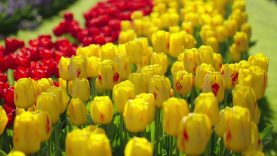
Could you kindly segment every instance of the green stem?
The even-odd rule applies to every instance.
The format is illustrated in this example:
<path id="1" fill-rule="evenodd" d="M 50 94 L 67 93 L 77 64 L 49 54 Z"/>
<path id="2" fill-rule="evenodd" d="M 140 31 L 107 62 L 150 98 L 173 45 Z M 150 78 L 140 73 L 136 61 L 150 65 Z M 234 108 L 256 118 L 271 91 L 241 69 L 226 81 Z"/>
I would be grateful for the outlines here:
<path id="1" fill-rule="evenodd" d="M 12 69 L 8 69 L 7 73 L 7 77 L 9 85 L 9 86 L 13 86 L 14 84 L 14 71 Z"/>
<path id="2" fill-rule="evenodd" d="M 59 136 L 58 125 L 55 125 L 55 139 L 54 137 L 55 141 L 55 144 L 56 156 L 60 156 L 59 140 Z"/>
<path id="3" fill-rule="evenodd" d="M 96 88 L 95 85 L 96 78 L 91 78 L 90 81 L 90 88 L 91 100 L 93 100 L 96 94 L 96 90 L 94 89 Z"/>

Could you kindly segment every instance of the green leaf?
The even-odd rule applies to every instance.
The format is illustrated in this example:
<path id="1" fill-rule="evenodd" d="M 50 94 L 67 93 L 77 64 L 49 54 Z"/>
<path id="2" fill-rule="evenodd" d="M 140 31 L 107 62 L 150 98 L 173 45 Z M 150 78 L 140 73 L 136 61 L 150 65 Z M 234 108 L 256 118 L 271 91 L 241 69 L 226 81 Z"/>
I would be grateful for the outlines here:
<path id="1" fill-rule="evenodd" d="M 272 136 L 273 126 L 269 126 L 265 128 L 264 129 L 260 134 L 260 135 L 263 145 L 265 145 L 271 142 L 272 140 Z"/>
<path id="2" fill-rule="evenodd" d="M 0 156 L 7 156 L 7 155 L 4 151 L 0 150 Z"/>
<path id="3" fill-rule="evenodd" d="M 10 86 L 13 86 L 14 84 L 14 71 L 12 69 L 8 69 L 7 74 L 8 82 Z"/>

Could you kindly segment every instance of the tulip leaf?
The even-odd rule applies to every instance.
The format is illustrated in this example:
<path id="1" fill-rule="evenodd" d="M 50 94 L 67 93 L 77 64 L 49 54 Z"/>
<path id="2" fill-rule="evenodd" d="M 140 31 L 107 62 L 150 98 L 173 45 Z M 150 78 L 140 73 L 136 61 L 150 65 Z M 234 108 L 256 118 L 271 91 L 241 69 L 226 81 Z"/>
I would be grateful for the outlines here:
<path id="1" fill-rule="evenodd" d="M 14 71 L 12 69 L 8 69 L 7 73 L 7 77 L 9 85 L 12 86 L 14 85 Z"/>
<path id="2" fill-rule="evenodd" d="M 257 41 L 256 40 L 254 41 L 250 41 L 249 46 L 250 47 L 252 47 L 256 45 Z"/>
<path id="3" fill-rule="evenodd" d="M 260 134 L 260 135 L 263 145 L 265 145 L 271 142 L 272 138 L 272 136 L 273 126 L 269 126 L 265 128 L 264 129 Z"/>
<path id="4" fill-rule="evenodd" d="M 7 155 L 4 151 L 0 150 L 0 156 L 7 156 Z"/>

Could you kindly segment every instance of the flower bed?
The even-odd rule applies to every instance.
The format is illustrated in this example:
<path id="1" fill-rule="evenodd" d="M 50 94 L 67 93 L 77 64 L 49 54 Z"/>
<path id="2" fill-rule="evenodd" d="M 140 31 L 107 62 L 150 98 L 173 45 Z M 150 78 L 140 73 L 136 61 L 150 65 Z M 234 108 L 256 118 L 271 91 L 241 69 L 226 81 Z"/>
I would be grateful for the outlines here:
<path id="1" fill-rule="evenodd" d="M 86 20 L 86 25 L 83 29 L 70 13 L 66 13 L 62 22 L 52 30 L 55 35 L 69 34 L 83 46 L 78 46 L 65 39 L 51 40 L 51 36 L 44 35 L 30 41 L 28 46 L 24 46 L 24 42 L 14 39 L 6 39 L 5 48 L 0 47 L 1 68 L 3 72 L 0 76 L 0 94 L 3 98 L 3 108 L 0 107 L 1 135 L 8 142 L 1 148 L 6 152 L 15 149 L 9 155 L 21 153 L 43 155 L 124 155 L 128 156 L 143 155 L 264 155 L 262 151 L 272 127 L 258 129 L 259 121 L 265 112 L 261 112 L 261 100 L 264 96 L 267 85 L 268 58 L 261 53 L 253 56 L 248 56 L 248 52 L 251 45 L 251 27 L 247 22 L 247 17 L 244 0 L 226 1 L 165 1 L 153 0 L 153 6 L 151 1 L 123 1 L 112 0 L 101 2 L 83 15 Z M 27 145 L 25 137 L 30 141 Z"/>

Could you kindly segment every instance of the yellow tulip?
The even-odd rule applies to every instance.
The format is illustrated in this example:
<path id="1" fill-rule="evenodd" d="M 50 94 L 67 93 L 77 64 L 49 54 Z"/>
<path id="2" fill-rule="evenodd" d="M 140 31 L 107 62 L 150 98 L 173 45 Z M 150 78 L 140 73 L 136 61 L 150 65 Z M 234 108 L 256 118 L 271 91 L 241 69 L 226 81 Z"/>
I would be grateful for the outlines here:
<path id="1" fill-rule="evenodd" d="M 259 108 L 257 104 L 255 93 L 252 87 L 246 86 L 245 86 L 239 84 L 232 90 L 233 104 L 235 106 L 240 106 L 246 108 L 250 111 L 251 116 L 251 120 L 256 123 L 258 124 L 260 119 L 260 112 Z"/>
<path id="2" fill-rule="evenodd" d="M 149 93 L 151 93 L 153 94 L 155 99 L 155 103 L 156 107 L 161 108 L 164 101 L 168 99 L 170 96 L 170 91 L 171 87 L 170 80 L 167 78 L 163 76 L 158 75 L 154 75 L 150 80 L 148 83 Z"/>
<path id="3" fill-rule="evenodd" d="M 90 44 L 90 45 L 85 47 L 81 47 L 77 48 L 76 53 L 77 56 L 94 57 L 99 57 L 101 52 L 100 45 L 94 44 Z"/>
<path id="4" fill-rule="evenodd" d="M 168 32 L 162 31 L 158 31 L 154 33 L 151 38 L 152 44 L 155 52 L 162 53 L 168 53 L 169 49 L 169 40 L 170 36 Z"/>
<path id="5" fill-rule="evenodd" d="M 209 37 L 206 42 L 206 45 L 211 47 L 212 49 L 215 53 L 219 53 L 219 44 L 217 38 L 213 37 Z"/>
<path id="6" fill-rule="evenodd" d="M 193 35 L 184 33 L 185 32 L 181 32 L 183 33 L 183 37 L 184 47 L 186 49 L 194 48 L 196 44 L 196 41 Z"/>
<path id="7" fill-rule="evenodd" d="M 71 132 L 67 134 L 65 144 L 65 151 L 67 156 L 74 156 L 78 155 L 87 156 L 88 154 L 88 148 L 87 150 L 88 141 L 87 141 L 90 134 L 88 131 L 80 130 L 81 129 L 76 129 Z"/>
<path id="8" fill-rule="evenodd" d="M 35 104 L 36 96 L 36 90 L 34 82 L 29 78 L 20 78 L 19 80 L 15 82 L 14 91 L 14 102 L 17 107 L 22 108 L 28 108 L 34 105 Z"/>
<path id="9" fill-rule="evenodd" d="M 59 62 L 59 68 L 58 66 L 59 70 L 59 74 L 61 78 L 65 80 L 69 80 L 70 78 L 69 73 L 69 69 L 70 59 L 62 56 Z"/>
<path id="10" fill-rule="evenodd" d="M 41 110 L 37 110 L 31 113 L 35 114 L 33 115 L 35 116 L 35 120 L 37 120 L 38 121 L 40 130 L 39 130 L 42 142 L 43 141 L 45 141 L 49 139 L 51 134 L 51 127 L 52 127 L 49 114 L 46 112 Z"/>
<path id="11" fill-rule="evenodd" d="M 5 129 L 8 122 L 8 118 L 6 113 L 4 109 L 3 110 L 2 106 L 0 106 L 0 136 L 2 134 Z"/>
<path id="12" fill-rule="evenodd" d="M 108 43 L 104 44 L 101 48 L 101 59 L 104 60 L 113 60 L 115 58 L 116 54 L 116 45 L 115 45 L 112 43 Z"/>
<path id="13" fill-rule="evenodd" d="M 180 71 L 177 71 L 174 76 L 176 77 L 173 77 L 174 81 L 173 84 L 174 82 L 174 90 L 178 93 L 183 96 L 187 96 L 190 91 L 191 91 L 193 86 L 194 86 L 194 77 L 192 73 L 189 73 L 184 70 Z"/>
<path id="14" fill-rule="evenodd" d="M 213 93 L 200 93 L 198 97 L 195 99 L 195 103 L 194 112 L 196 113 L 200 113 L 204 114 L 208 116 L 211 122 L 212 127 L 213 126 L 218 122 L 219 116 L 219 105 L 217 99 L 214 95 Z"/>
<path id="15" fill-rule="evenodd" d="M 140 72 L 144 73 L 146 75 L 151 76 L 146 79 L 148 80 L 154 75 L 164 75 L 163 72 L 163 67 L 159 64 L 153 64 L 151 65 L 145 66 L 140 69 Z"/>
<path id="16" fill-rule="evenodd" d="M 248 49 L 248 37 L 246 33 L 242 32 L 237 32 L 234 37 L 234 42 L 238 49 L 238 51 L 242 52 L 246 52 Z"/>
<path id="17" fill-rule="evenodd" d="M 227 37 L 227 35 L 226 28 L 222 25 L 218 25 L 215 29 L 216 34 L 216 38 L 219 43 L 221 43 L 225 41 Z"/>
<path id="18" fill-rule="evenodd" d="M 126 55 L 122 56 L 117 56 L 114 60 L 115 64 L 116 62 L 118 66 L 118 72 L 121 78 L 121 80 L 125 80 L 129 78 L 128 77 L 131 72 L 131 68 Z"/>
<path id="19" fill-rule="evenodd" d="M 178 137 L 178 149 L 188 155 L 199 155 L 203 153 L 206 146 L 209 140 L 211 133 L 211 124 L 209 118 L 205 115 L 204 114 L 192 113 L 187 116 L 183 117 L 183 118 L 179 124 Z"/>
<path id="20" fill-rule="evenodd" d="M 257 125 L 253 122 L 251 122 L 251 142 L 249 146 L 245 152 L 244 150 L 242 154 L 244 155 L 248 155 L 247 154 L 252 152 L 253 151 L 261 151 L 262 149 L 262 145 L 261 140 L 259 136 L 259 133 Z"/>
<path id="21" fill-rule="evenodd" d="M 219 72 L 221 68 L 223 63 L 221 54 L 217 53 L 214 53 L 214 64 L 215 62 L 214 67 L 215 71 L 218 71 Z"/>
<path id="22" fill-rule="evenodd" d="M 193 26 L 191 22 L 184 21 L 182 24 L 182 28 L 186 33 L 191 34 L 195 31 L 194 30 Z"/>
<path id="23" fill-rule="evenodd" d="M 69 103 L 69 98 L 66 92 L 66 90 L 60 87 L 50 86 L 52 87 L 48 88 L 47 92 L 53 93 L 55 95 L 55 99 L 56 99 L 58 105 L 57 106 L 58 109 L 60 113 L 63 113 L 67 107 L 68 101 Z"/>
<path id="24" fill-rule="evenodd" d="M 237 30 L 238 26 L 238 24 L 236 20 L 232 19 L 229 19 L 224 21 L 224 26 L 228 37 L 234 36 Z"/>
<path id="25" fill-rule="evenodd" d="M 120 32 L 118 40 L 119 44 L 124 44 L 137 38 L 137 36 L 134 30 L 124 30 L 126 31 L 122 31 Z"/>
<path id="26" fill-rule="evenodd" d="M 251 25 L 248 23 L 244 23 L 241 27 L 241 31 L 245 33 L 247 36 L 249 41 L 251 37 Z"/>
<path id="27" fill-rule="evenodd" d="M 68 68 L 69 76 L 70 80 L 73 80 L 75 78 L 87 78 L 87 62 L 86 57 L 82 56 L 73 56 L 70 60 L 70 62 Z"/>
<path id="28" fill-rule="evenodd" d="M 181 28 L 178 26 L 172 26 L 170 27 L 169 28 L 169 33 L 172 34 L 180 32 Z"/>
<path id="29" fill-rule="evenodd" d="M 90 107 L 91 105 L 90 112 L 91 116 L 94 122 L 98 124 L 108 124 L 112 121 L 113 115 L 113 104 L 111 100 L 108 96 L 96 96 L 93 101 L 90 102 Z"/>
<path id="30" fill-rule="evenodd" d="M 173 33 L 175 34 L 171 34 L 169 40 L 169 55 L 175 58 L 177 58 L 177 57 L 180 53 L 184 51 L 184 40 L 182 35 L 184 34 L 182 33 Z"/>
<path id="31" fill-rule="evenodd" d="M 148 86 L 147 87 L 148 83 L 145 78 L 143 73 L 133 73 L 129 75 L 129 80 L 134 84 L 135 88 L 135 93 L 136 95 L 144 92 L 147 92 Z"/>
<path id="32" fill-rule="evenodd" d="M 77 98 L 73 99 L 71 99 L 69 105 L 68 104 L 67 114 L 69 118 L 71 123 L 74 125 L 78 126 L 86 124 L 87 120 L 87 111 L 85 106 L 81 100 Z"/>
<path id="33" fill-rule="evenodd" d="M 143 131 L 146 127 L 149 122 L 148 111 L 148 104 L 145 100 L 137 98 L 133 100 L 129 100 L 126 104 L 124 108 L 123 116 L 124 118 L 124 123 L 128 131 L 132 132 L 134 133 Z"/>
<path id="34" fill-rule="evenodd" d="M 190 73 L 194 73 L 198 65 L 200 65 L 200 58 L 198 50 L 195 48 L 191 49 L 186 49 L 184 52 L 183 60 L 186 71 L 188 71 Z"/>
<path id="35" fill-rule="evenodd" d="M 228 115 L 230 115 L 225 122 L 225 127 L 224 140 L 224 144 L 226 148 L 235 152 L 241 152 L 247 149 L 249 146 L 251 142 L 251 123 L 250 114 L 248 110 L 248 109 L 238 106 L 234 106 L 230 114 Z"/>
<path id="36" fill-rule="evenodd" d="M 148 116 L 148 120 L 149 122 L 147 123 L 151 123 L 154 119 L 155 115 L 155 106 L 154 99 L 154 95 L 149 93 L 142 93 L 140 94 L 135 97 L 136 99 L 140 99 L 144 100 L 147 104 Z"/>
<path id="37" fill-rule="evenodd" d="M 127 144 L 124 151 L 124 155 L 127 156 L 152 156 L 153 154 L 153 145 L 145 138 L 133 137 L 135 138 L 130 139 Z"/>
<path id="38" fill-rule="evenodd" d="M 248 61 L 244 60 L 240 60 L 242 61 L 238 62 L 238 68 L 241 69 L 246 69 L 250 68 L 251 65 Z"/>
<path id="39" fill-rule="evenodd" d="M 132 28 L 131 22 L 128 20 L 123 20 L 123 22 L 122 20 L 120 24 L 121 26 L 121 32 L 125 31 Z"/>
<path id="40" fill-rule="evenodd" d="M 226 127 L 226 123 L 229 119 L 229 118 L 232 114 L 231 115 L 232 111 L 232 108 L 228 107 L 224 108 L 224 109 L 220 111 L 219 115 L 219 119 L 216 125 L 215 126 L 215 130 L 216 134 L 220 137 L 224 137 L 224 135 Z"/>
<path id="41" fill-rule="evenodd" d="M 99 65 L 98 74 L 98 78 L 97 78 L 102 87 L 103 90 L 112 90 L 113 86 L 119 82 L 120 82 L 121 78 L 118 71 L 118 66 L 114 61 L 108 60 L 103 60 Z"/>
<path id="42" fill-rule="evenodd" d="M 261 151 L 251 151 L 247 152 L 244 154 L 242 155 L 245 156 L 265 156 L 265 154 Z"/>
<path id="43" fill-rule="evenodd" d="M 201 63 L 212 64 L 210 65 L 214 66 L 214 61 L 213 52 L 214 54 L 212 47 L 208 46 L 205 46 L 203 45 L 198 49 L 199 53 L 198 52 L 200 59 L 200 60 Z"/>
<path id="44" fill-rule="evenodd" d="M 171 98 L 170 98 L 163 103 L 163 124 L 164 130 L 168 135 L 177 136 L 178 134 L 178 132 L 179 124 L 183 117 L 189 114 L 189 110 L 187 102 L 183 99 L 180 99 L 173 97 Z"/>
<path id="45" fill-rule="evenodd" d="M 123 112 L 126 103 L 129 99 L 133 99 L 135 96 L 135 87 L 133 83 L 131 81 L 127 80 L 126 81 L 122 81 L 122 82 L 114 86 L 113 91 L 113 97 L 114 103 L 117 107 L 117 111 L 121 113 Z"/>
<path id="46" fill-rule="evenodd" d="M 238 77 L 238 68 L 236 64 L 224 64 L 221 69 L 221 73 L 223 76 L 225 84 L 225 89 L 230 89 L 234 87 L 237 83 Z"/>
<path id="47" fill-rule="evenodd" d="M 144 16 L 142 11 L 135 11 L 131 14 L 131 18 L 132 20 L 144 18 L 142 17 Z"/>
<path id="48" fill-rule="evenodd" d="M 205 94 L 205 92 L 210 92 L 214 93 L 214 94 L 217 98 L 220 103 L 224 98 L 224 89 L 225 89 L 224 85 L 224 81 L 222 75 L 218 72 L 209 72 L 205 75 L 203 84 L 202 88 L 202 90 Z"/>
<path id="49" fill-rule="evenodd" d="M 38 80 L 37 80 L 35 84 L 37 95 L 38 95 L 43 92 L 47 91 L 48 88 L 53 85 L 53 80 L 50 78 L 43 78 Z"/>
<path id="50" fill-rule="evenodd" d="M 20 151 L 12 151 L 6 156 L 25 156 L 25 153 Z"/>
<path id="51" fill-rule="evenodd" d="M 230 54 L 232 61 L 237 62 L 241 60 L 241 53 L 238 48 L 236 44 L 232 44 L 230 47 L 229 52 L 230 50 Z"/>
<path id="52" fill-rule="evenodd" d="M 195 81 L 195 85 L 198 89 L 202 89 L 204 80 L 206 74 L 210 72 L 214 72 L 215 71 L 212 65 L 207 64 L 203 63 L 201 65 L 196 68 Z"/>
<path id="53" fill-rule="evenodd" d="M 98 67 L 101 61 L 101 59 L 97 57 L 91 56 L 92 57 L 87 57 L 87 74 L 89 78 L 94 78 L 98 76 Z"/>
<path id="54" fill-rule="evenodd" d="M 185 70 L 184 63 L 181 61 L 175 61 L 172 65 L 171 69 L 171 73 L 174 78 L 177 71 Z"/>
<path id="55" fill-rule="evenodd" d="M 268 70 L 269 59 L 262 53 L 258 53 L 258 54 L 253 55 L 248 58 L 248 62 L 252 65 L 258 66 L 263 69 L 267 72 Z"/>
<path id="56" fill-rule="evenodd" d="M 50 117 L 51 123 L 54 124 L 59 120 L 60 111 L 61 110 L 57 109 L 58 105 L 57 100 L 55 98 L 56 95 L 52 93 L 46 92 L 44 92 L 40 94 L 37 99 L 36 105 L 39 110 L 42 110 L 48 113 Z"/>
<path id="57" fill-rule="evenodd" d="M 127 57 L 128 57 L 128 61 L 132 64 L 134 64 L 138 63 L 142 60 L 143 52 L 143 45 L 141 41 L 142 40 L 134 39 L 136 40 L 129 41 L 129 42 L 125 44 Z"/>
<path id="58" fill-rule="evenodd" d="M 152 65 L 157 64 L 161 65 L 162 69 L 162 73 L 165 74 L 167 70 L 169 64 L 168 59 L 166 54 L 162 53 L 153 53 L 151 59 L 151 63 Z"/>
<path id="59" fill-rule="evenodd" d="M 90 88 L 89 81 L 85 78 L 76 78 L 73 80 L 72 89 L 71 87 L 71 92 L 72 98 L 79 98 L 84 102 L 88 100 L 90 96 Z"/>
<path id="60" fill-rule="evenodd" d="M 88 153 L 86 154 L 89 156 L 112 156 L 112 150 L 109 139 L 108 138 L 105 134 L 91 134 L 87 142 Z M 78 155 L 80 155 L 79 153 Z"/>
<path id="61" fill-rule="evenodd" d="M 40 128 L 40 124 L 38 120 L 36 120 L 36 117 L 30 112 L 25 112 L 17 116 L 16 117 L 14 122 L 13 135 L 13 141 L 14 149 L 17 150 L 21 151 L 25 153 L 34 153 L 38 151 L 39 151 L 41 142 L 41 135 Z M 28 143 L 26 143 L 26 140 L 28 140 Z"/>

